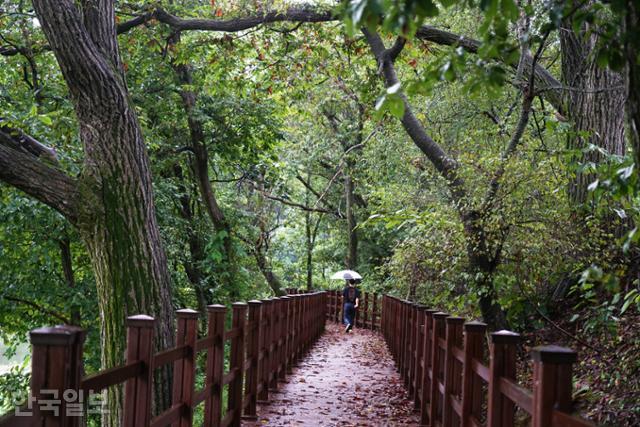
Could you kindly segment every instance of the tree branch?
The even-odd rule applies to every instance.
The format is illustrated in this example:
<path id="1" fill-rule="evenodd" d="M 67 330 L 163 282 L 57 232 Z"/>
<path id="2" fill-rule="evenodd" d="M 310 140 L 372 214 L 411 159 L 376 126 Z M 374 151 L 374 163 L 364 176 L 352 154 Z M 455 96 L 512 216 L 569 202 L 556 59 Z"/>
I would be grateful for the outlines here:
<path id="1" fill-rule="evenodd" d="M 395 61 L 402 51 L 406 43 L 406 38 L 405 38 L 401 36 L 397 38 L 396 39 L 393 45 L 388 49 L 387 49 L 385 53 L 390 61 L 395 63 Z"/>
<path id="2" fill-rule="evenodd" d="M 454 201 L 459 202 L 465 197 L 465 192 L 462 179 L 457 175 L 458 164 L 456 160 L 451 157 L 427 134 L 422 125 L 415 115 L 404 93 L 400 91 L 400 96 L 404 106 L 404 112 L 401 122 L 405 130 L 419 149 L 424 153 L 438 171 L 448 182 Z M 391 87 L 399 83 L 393 62 L 389 56 L 382 40 L 377 33 L 373 33 L 366 29 L 362 29 L 363 32 L 374 56 L 378 62 L 379 68 L 384 79 L 386 88 Z"/>
<path id="3" fill-rule="evenodd" d="M 235 32 L 246 30 L 262 24 L 281 22 L 307 22 L 307 23 L 332 21 L 338 19 L 329 11 L 321 11 L 310 8 L 300 7 L 291 8 L 283 12 L 275 11 L 260 13 L 253 16 L 223 20 L 201 19 L 183 19 L 173 15 L 160 8 L 156 9 L 153 16 L 159 21 L 170 26 L 175 30 L 180 31 L 197 30 L 212 31 Z M 127 21 L 122 27 L 123 32 L 132 28 L 136 25 L 131 21 Z M 138 18 L 137 25 L 147 22 Z"/>
<path id="4" fill-rule="evenodd" d="M 53 165 L 50 155 L 53 150 L 38 142 L 33 138 L 21 132 L 12 130 L 6 127 L 0 127 L 0 179 L 55 209 L 65 216 L 72 223 L 77 223 L 79 193 L 76 181 Z"/>
<path id="5" fill-rule="evenodd" d="M 535 97 L 535 72 L 532 70 L 529 75 L 527 84 L 522 88 L 523 94 L 521 113 L 515 130 L 506 149 L 501 156 L 501 162 L 491 181 L 484 201 L 482 210 L 484 211 L 489 208 L 500 186 L 500 181 L 505 172 L 506 164 L 510 157 L 515 151 L 521 140 L 528 123 L 532 108 L 533 101 Z M 544 49 L 544 44 L 550 33 L 548 30 L 544 36 L 532 60 L 532 64 L 534 68 Z M 528 47 L 523 44 L 520 63 L 522 64 L 524 59 L 528 54 Z"/>
<path id="6" fill-rule="evenodd" d="M 61 314 L 47 308 L 37 303 L 13 296 L 8 296 L 6 295 L 2 297 L 7 300 L 26 305 L 35 309 L 43 313 L 61 321 L 65 324 L 71 325 L 72 323 L 68 318 Z"/>
<path id="7" fill-rule="evenodd" d="M 327 22 L 340 20 L 339 18 L 329 11 L 320 11 L 310 6 L 292 8 L 283 12 L 274 11 L 247 17 L 224 20 L 200 19 L 185 19 L 174 16 L 159 8 L 152 12 L 148 12 L 131 20 L 118 25 L 118 34 L 124 33 L 137 26 L 144 24 L 153 18 L 170 26 L 176 30 L 198 30 L 235 32 L 245 30 L 262 24 L 278 22 Z M 454 46 L 459 46 L 471 53 L 476 53 L 481 45 L 480 41 L 431 26 L 424 25 L 416 31 L 416 38 L 441 45 Z M 555 88 L 562 85 L 550 72 L 540 65 L 534 65 L 535 73 L 538 85 L 545 93 L 545 97 L 560 113 L 564 114 L 561 92 Z M 400 44 L 402 38 L 398 38 L 389 53 L 396 54 L 401 50 Z M 532 58 L 529 54 L 524 60 L 524 69 L 531 69 Z"/>
<path id="8" fill-rule="evenodd" d="M 327 209 L 306 206 L 302 204 L 290 201 L 286 199 L 271 194 L 263 191 L 261 191 L 262 195 L 267 198 L 271 200 L 277 201 L 284 204 L 289 206 L 298 208 L 304 211 L 322 213 L 334 215 L 338 218 L 342 219 L 342 215 L 337 212 L 331 211 Z"/>
<path id="9" fill-rule="evenodd" d="M 545 98 L 559 113 L 564 115 L 566 111 L 563 103 L 561 90 L 562 84 L 546 69 L 533 61 L 533 57 L 528 53 L 524 55 L 522 66 L 523 70 L 529 72 L 533 69 L 537 85 L 544 94 Z M 471 53 L 476 53 L 481 45 L 480 41 L 433 27 L 425 25 L 418 29 L 416 33 L 417 38 L 425 41 L 429 41 L 440 45 L 459 46 Z M 517 63 L 511 67 L 517 67 Z"/>

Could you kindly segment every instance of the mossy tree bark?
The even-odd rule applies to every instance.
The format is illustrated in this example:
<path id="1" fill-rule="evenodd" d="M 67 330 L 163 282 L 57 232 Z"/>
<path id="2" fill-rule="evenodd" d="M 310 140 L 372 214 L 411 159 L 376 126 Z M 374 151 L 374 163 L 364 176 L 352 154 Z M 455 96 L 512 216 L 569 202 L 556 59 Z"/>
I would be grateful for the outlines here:
<path id="1" fill-rule="evenodd" d="M 567 19 L 559 31 L 561 46 L 562 70 L 562 81 L 566 88 L 563 99 L 567 117 L 573 124 L 573 132 L 568 138 L 567 149 L 581 151 L 574 159 L 581 164 L 593 163 L 598 164 L 605 159 L 599 150 L 587 150 L 590 145 L 601 148 L 610 154 L 625 155 L 625 102 L 626 96 L 623 75 L 599 66 L 596 61 L 596 49 L 598 41 L 598 30 L 591 25 L 584 22 L 580 27 L 579 32 L 575 31 L 572 19 Z M 578 171 L 570 182 L 568 192 L 570 200 L 574 206 L 582 206 L 587 200 L 589 184 L 596 179 L 594 174 Z"/>

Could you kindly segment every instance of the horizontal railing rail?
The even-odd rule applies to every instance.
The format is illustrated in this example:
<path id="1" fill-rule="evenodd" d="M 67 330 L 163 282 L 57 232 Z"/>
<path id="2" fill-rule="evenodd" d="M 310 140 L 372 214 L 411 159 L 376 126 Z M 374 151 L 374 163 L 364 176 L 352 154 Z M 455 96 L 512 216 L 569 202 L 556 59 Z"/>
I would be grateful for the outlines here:
<path id="1" fill-rule="evenodd" d="M 82 358 L 85 331 L 72 325 L 37 329 L 31 332 L 32 362 L 30 397 L 27 405 L 18 412 L 0 417 L 0 427 L 33 426 L 51 426 L 72 427 L 84 425 L 85 408 L 76 406 L 62 397 L 91 391 L 96 392 L 115 385 L 124 385 L 124 405 L 121 423 L 124 427 L 155 426 L 192 426 L 195 407 L 204 402 L 204 425 L 208 427 L 239 427 L 243 418 L 256 419 L 257 400 L 268 401 L 270 391 L 277 390 L 278 384 L 290 372 L 292 365 L 323 332 L 326 318 L 326 292 L 317 292 L 232 304 L 232 329 L 225 330 L 226 306 L 212 305 L 207 307 L 208 322 L 206 336 L 198 339 L 198 311 L 186 309 L 177 311 L 176 347 L 153 354 L 155 319 L 145 315 L 130 316 L 127 320 L 126 364 L 83 378 Z M 172 405 L 153 419 L 151 408 L 154 369 L 173 363 Z M 196 391 L 196 359 L 199 352 L 206 353 L 204 386 Z M 228 386 L 226 410 L 223 414 L 223 389 Z M 225 361 L 225 345 L 230 344 L 229 358 Z M 56 405 L 51 405 L 51 394 L 56 396 Z"/>
<path id="2" fill-rule="evenodd" d="M 574 350 L 556 346 L 543 346 L 532 349 L 533 369 L 533 390 L 526 389 L 517 383 L 516 349 L 521 338 L 519 334 L 504 330 L 489 334 L 488 353 L 486 348 L 487 324 L 475 321 L 466 322 L 464 318 L 452 316 L 425 306 L 385 295 L 382 304 L 382 332 L 410 397 L 421 414 L 421 425 L 438 426 L 511 427 L 515 425 L 516 407 L 529 414 L 532 427 L 587 427 L 595 424 L 572 414 L 572 364 L 577 360 Z"/>

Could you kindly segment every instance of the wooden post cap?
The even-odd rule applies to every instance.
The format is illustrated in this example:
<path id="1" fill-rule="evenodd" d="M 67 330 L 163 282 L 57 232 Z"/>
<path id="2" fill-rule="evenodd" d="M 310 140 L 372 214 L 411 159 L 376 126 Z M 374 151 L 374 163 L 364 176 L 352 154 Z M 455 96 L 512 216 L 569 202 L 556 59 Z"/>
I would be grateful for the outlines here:
<path id="1" fill-rule="evenodd" d="M 491 333 L 491 342 L 495 344 L 517 344 L 520 340 L 520 334 L 511 331 L 505 330 L 501 330 L 496 332 Z"/>
<path id="2" fill-rule="evenodd" d="M 283 296 L 279 298 L 282 300 L 286 300 L 284 301 L 288 300 L 293 299 L 289 296 Z"/>
<path id="3" fill-rule="evenodd" d="M 180 309 L 176 311 L 176 313 L 177 317 L 183 319 L 198 318 L 199 314 L 199 312 L 195 310 L 191 309 Z"/>
<path id="4" fill-rule="evenodd" d="M 250 306 L 258 306 L 263 304 L 262 301 L 256 300 L 251 300 L 246 303 Z"/>
<path id="5" fill-rule="evenodd" d="M 468 332 L 478 332 L 478 333 L 482 332 L 482 333 L 486 332 L 487 326 L 487 324 L 476 320 L 471 321 L 467 322 L 464 325 L 464 330 Z"/>
<path id="6" fill-rule="evenodd" d="M 218 304 L 214 304 L 212 305 L 208 305 L 207 307 L 207 311 L 210 312 L 223 312 L 227 310 L 227 308 L 223 305 Z"/>
<path id="7" fill-rule="evenodd" d="M 77 326 L 65 325 L 57 325 L 59 326 L 38 328 L 30 331 L 30 340 L 33 345 L 42 345 L 67 346 L 83 342 L 85 337 L 85 330 Z"/>
<path id="8" fill-rule="evenodd" d="M 533 361 L 554 364 L 571 364 L 576 362 L 577 358 L 577 352 L 569 348 L 552 345 L 547 346 L 540 346 L 533 348 L 531 354 Z"/>
<path id="9" fill-rule="evenodd" d="M 155 319 L 154 317 L 142 314 L 138 314 L 140 315 L 135 315 L 127 317 L 126 326 L 130 327 L 147 328 L 152 328 L 155 324 Z"/>
<path id="10" fill-rule="evenodd" d="M 454 325 L 458 324 L 462 324 L 464 323 L 466 319 L 461 317 L 455 316 L 450 316 L 446 318 L 446 323 L 449 324 L 454 324 Z"/>
<path id="11" fill-rule="evenodd" d="M 439 312 L 440 311 L 433 313 L 433 317 L 437 319 L 444 319 L 448 317 L 449 317 L 449 313 Z"/>
<path id="12" fill-rule="evenodd" d="M 235 309 L 242 309 L 247 307 L 247 303 L 243 302 L 235 302 L 232 304 L 232 308 Z"/>

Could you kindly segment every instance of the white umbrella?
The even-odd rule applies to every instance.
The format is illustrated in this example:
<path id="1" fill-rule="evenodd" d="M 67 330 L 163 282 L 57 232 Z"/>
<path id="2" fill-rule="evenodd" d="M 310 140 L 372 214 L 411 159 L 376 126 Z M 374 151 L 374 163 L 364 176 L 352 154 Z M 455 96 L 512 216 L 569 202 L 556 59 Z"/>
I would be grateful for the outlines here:
<path id="1" fill-rule="evenodd" d="M 358 273 L 352 270 L 344 270 L 334 273 L 331 277 L 331 279 L 336 280 L 343 280 L 358 279 L 362 279 L 362 276 Z"/>

